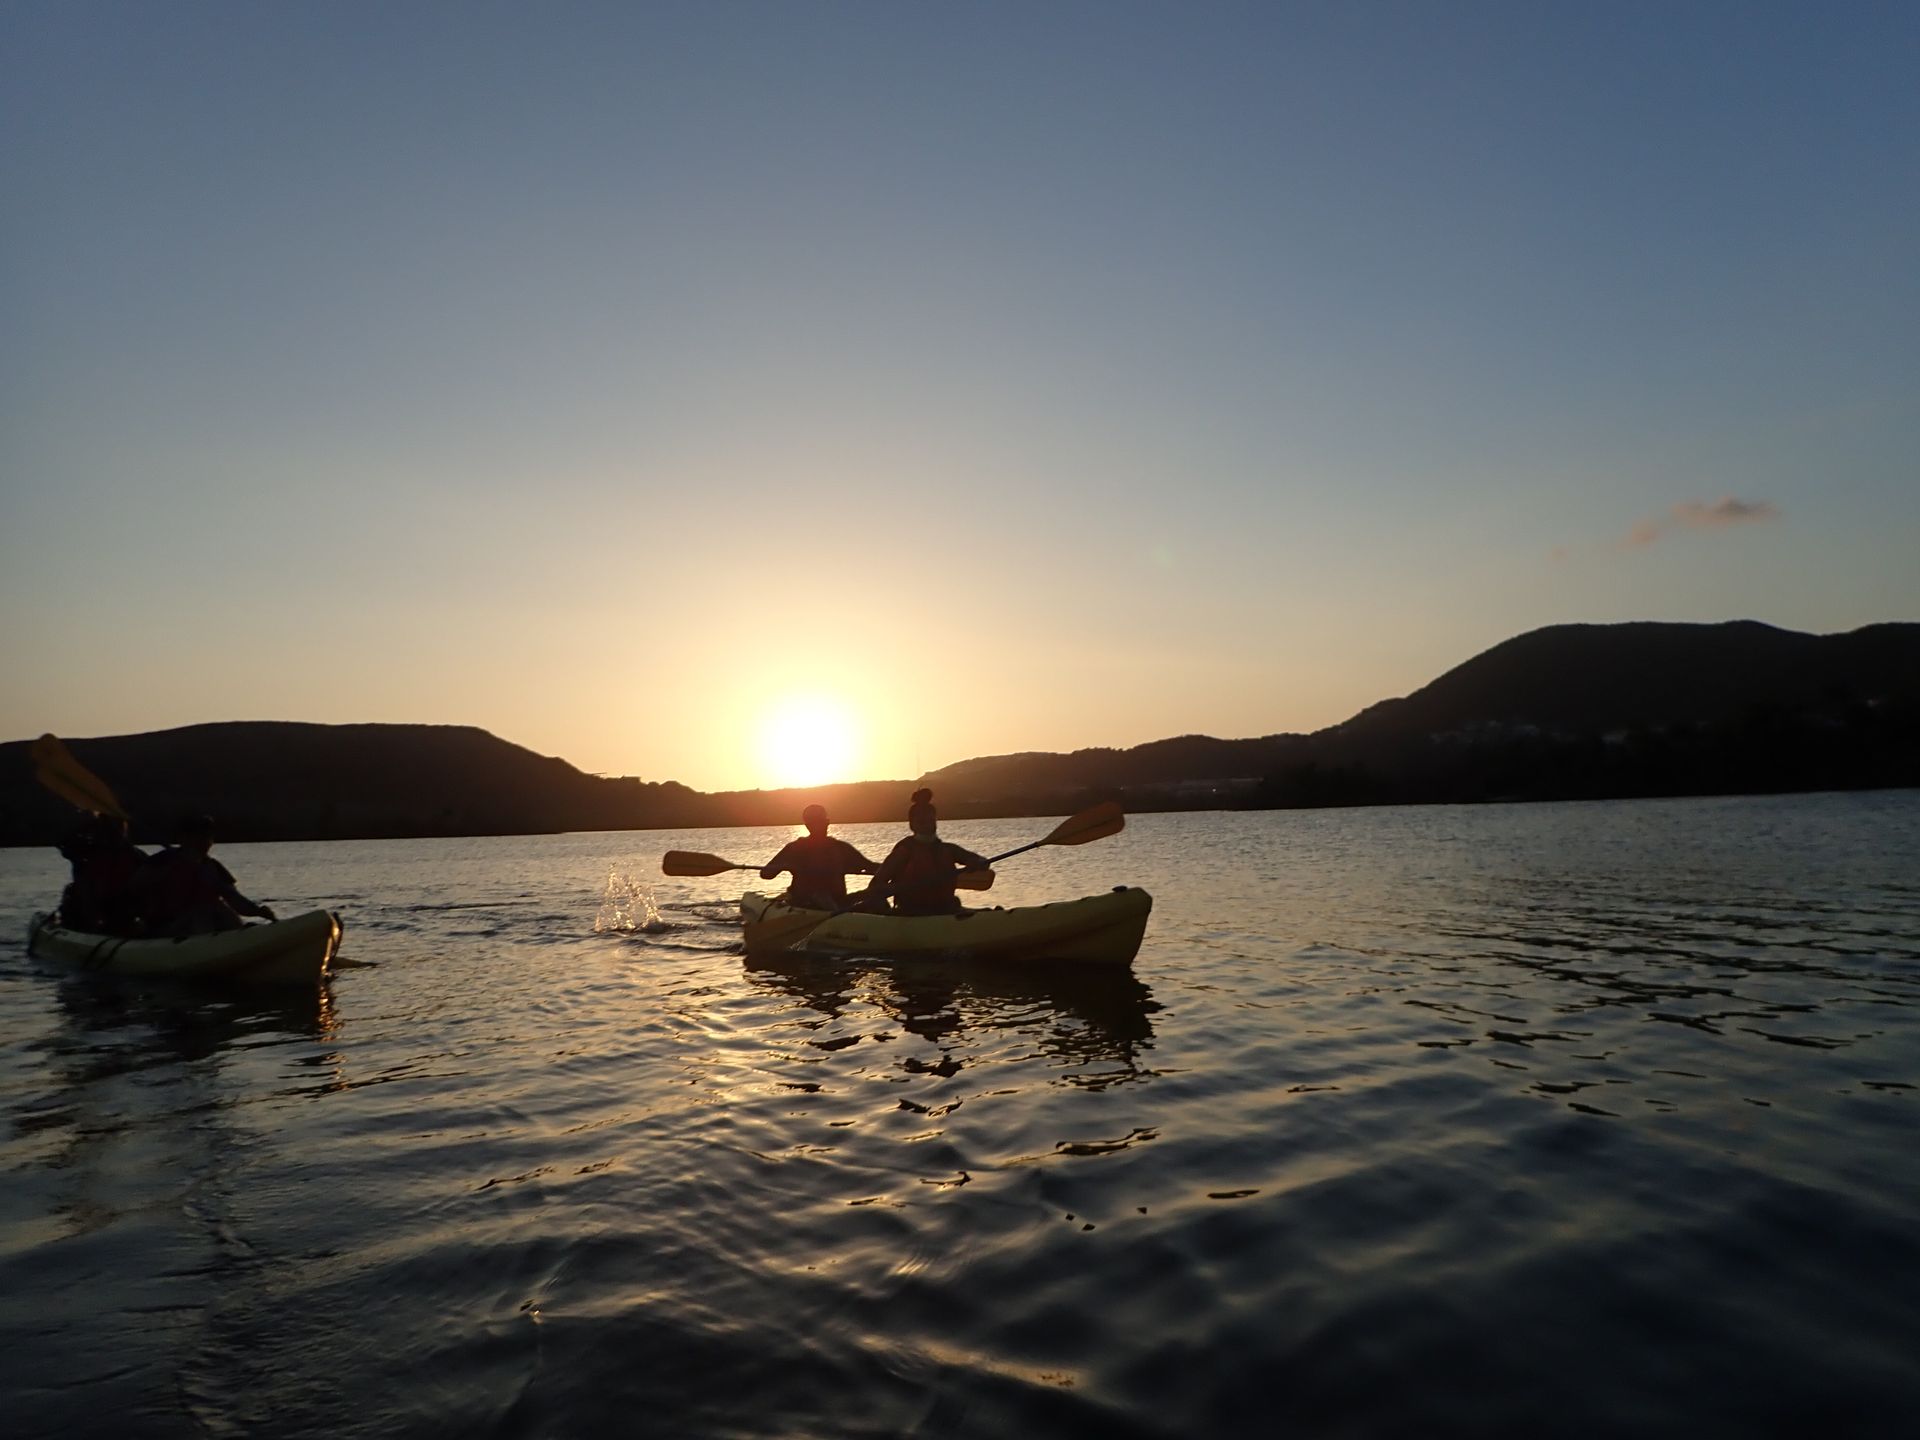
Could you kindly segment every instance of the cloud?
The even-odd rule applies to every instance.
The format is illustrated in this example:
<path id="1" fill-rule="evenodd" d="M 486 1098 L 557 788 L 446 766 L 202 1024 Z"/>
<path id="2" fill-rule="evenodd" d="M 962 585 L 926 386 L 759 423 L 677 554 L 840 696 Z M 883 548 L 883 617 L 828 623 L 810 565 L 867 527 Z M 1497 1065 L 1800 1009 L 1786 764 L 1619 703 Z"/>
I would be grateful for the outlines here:
<path id="1" fill-rule="evenodd" d="M 1745 501 L 1727 494 L 1714 503 L 1684 502 L 1674 507 L 1672 513 L 1677 523 L 1696 528 L 1713 528 L 1753 521 L 1762 521 L 1778 518 L 1780 511 L 1768 501 Z"/>
<path id="2" fill-rule="evenodd" d="M 1667 513 L 1639 520 L 1631 529 L 1624 543 L 1629 548 L 1643 547 L 1651 544 L 1670 531 L 1678 529 L 1721 529 L 1731 526 L 1778 519 L 1781 513 L 1771 502 L 1743 500 L 1726 494 L 1714 502 L 1688 501 L 1675 504 Z"/>

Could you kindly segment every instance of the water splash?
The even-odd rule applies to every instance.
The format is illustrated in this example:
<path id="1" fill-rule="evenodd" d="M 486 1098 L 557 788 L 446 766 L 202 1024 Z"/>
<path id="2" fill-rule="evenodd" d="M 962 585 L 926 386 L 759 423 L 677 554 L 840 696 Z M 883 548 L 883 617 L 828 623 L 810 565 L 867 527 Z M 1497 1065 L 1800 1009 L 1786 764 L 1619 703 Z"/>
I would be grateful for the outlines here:
<path id="1" fill-rule="evenodd" d="M 669 928 L 662 918 L 649 886 L 643 885 L 617 866 L 611 866 L 594 925 L 594 933 L 659 933 Z"/>

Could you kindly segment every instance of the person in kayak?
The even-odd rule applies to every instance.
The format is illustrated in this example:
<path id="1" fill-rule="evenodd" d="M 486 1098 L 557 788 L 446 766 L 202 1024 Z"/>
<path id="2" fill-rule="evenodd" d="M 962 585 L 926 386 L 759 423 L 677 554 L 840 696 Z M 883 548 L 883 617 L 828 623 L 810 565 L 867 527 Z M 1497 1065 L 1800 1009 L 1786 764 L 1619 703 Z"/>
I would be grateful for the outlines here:
<path id="1" fill-rule="evenodd" d="M 989 860 L 960 846 L 938 839 L 937 816 L 930 789 L 915 790 L 907 817 L 911 833 L 893 847 L 867 892 L 869 906 L 890 897 L 895 913 L 907 915 L 936 915 L 961 913 L 965 908 L 958 900 L 954 880 L 964 870 L 989 868 Z"/>
<path id="2" fill-rule="evenodd" d="M 852 845 L 827 834 L 829 819 L 823 805 L 807 805 L 801 818 L 809 834 L 791 841 L 760 871 L 761 879 L 772 880 L 785 871 L 793 877 L 786 895 L 786 903 L 800 908 L 834 910 L 842 909 L 847 901 L 845 878 L 848 874 L 874 875 L 881 868 Z"/>
<path id="3" fill-rule="evenodd" d="M 60 853 L 72 864 L 72 879 L 61 895 L 60 914 L 63 926 L 95 934 L 130 936 L 138 933 L 138 904 L 135 890 L 136 876 L 148 856 L 129 842 L 126 820 L 102 814 L 60 844 Z"/>
<path id="4" fill-rule="evenodd" d="M 210 855 L 216 829 L 210 816 L 193 816 L 182 820 L 175 830 L 175 844 L 149 857 L 137 878 L 140 901 L 148 935 L 176 938 L 243 928 L 245 915 L 275 921 L 274 911 L 241 895 L 229 870 Z"/>

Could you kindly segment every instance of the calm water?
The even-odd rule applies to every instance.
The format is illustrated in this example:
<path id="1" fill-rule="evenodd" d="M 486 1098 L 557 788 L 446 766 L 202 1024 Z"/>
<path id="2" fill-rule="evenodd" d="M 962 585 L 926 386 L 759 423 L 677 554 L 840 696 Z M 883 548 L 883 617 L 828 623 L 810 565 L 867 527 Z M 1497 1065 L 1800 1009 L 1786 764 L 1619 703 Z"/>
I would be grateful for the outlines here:
<path id="1" fill-rule="evenodd" d="M 58 888 L 57 856 L 0 851 L 0 1362 L 9 1435 L 1345 1435 L 1914 1434 L 1920 1389 L 1920 792 L 1860 796 L 1137 818 L 1120 838 L 1010 861 L 992 898 L 1009 905 L 1144 883 L 1158 907 L 1133 974 L 1081 977 L 867 964 L 747 965 L 731 917 L 740 877 L 678 882 L 657 875 L 668 847 L 761 859 L 792 832 L 736 830 L 222 848 L 243 889 L 286 910 L 324 904 L 343 913 L 350 969 L 315 999 L 169 993 L 51 975 L 22 954 L 25 916 Z M 989 852 L 1044 834 L 1044 820 L 952 825 L 951 837 Z M 846 827 L 846 837 L 880 854 L 889 827 Z"/>

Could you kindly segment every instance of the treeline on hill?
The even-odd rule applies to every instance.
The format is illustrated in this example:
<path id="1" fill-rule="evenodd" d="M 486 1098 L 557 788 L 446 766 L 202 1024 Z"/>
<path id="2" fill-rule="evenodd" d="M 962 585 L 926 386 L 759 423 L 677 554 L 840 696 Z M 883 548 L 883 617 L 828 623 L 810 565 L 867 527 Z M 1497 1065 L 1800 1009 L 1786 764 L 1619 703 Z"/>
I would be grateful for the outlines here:
<path id="1" fill-rule="evenodd" d="M 986 800 L 957 787 L 941 812 L 958 819 L 1007 814 L 1065 814 L 1102 800 L 1118 800 L 1132 813 L 1217 809 L 1327 808 L 1345 806 L 1599 799 L 1920 787 L 1920 705 L 1885 700 L 1799 712 L 1763 706 L 1735 719 L 1624 727 L 1599 735 L 1492 726 L 1438 734 L 1362 738 L 1335 734 L 1270 737 L 1261 743 L 1259 774 L 1235 774 L 1227 764 L 1246 764 L 1247 754 L 1211 765 L 1212 779 L 1167 779 L 1156 767 L 1098 766 L 1082 751 L 1074 765 L 1052 775 L 1035 766 L 1019 809 L 1010 794 Z"/>
<path id="2" fill-rule="evenodd" d="M 1712 625 L 1650 622 L 1553 626 L 1514 637 L 1466 661 L 1406 697 L 1378 702 L 1343 723 L 1315 733 L 1230 741 L 1192 735 L 1128 749 L 984 757 L 948 767 L 927 778 L 950 800 L 980 804 L 1016 794 L 1068 809 L 1088 797 L 1120 797 L 1131 810 L 1454 802 L 1512 799 L 1589 798 L 1920 785 L 1920 625 L 1893 622 L 1820 637 L 1742 620 Z"/>
<path id="3" fill-rule="evenodd" d="M 1251 808 L 1303 808 L 1357 805 L 1559 800 L 1920 787 L 1920 707 L 1898 701 L 1797 712 L 1766 707 L 1732 720 L 1619 729 L 1603 735 L 1497 731 L 1429 737 L 1397 744 L 1307 744 L 1305 752 L 1251 789 L 1243 802 Z"/>

